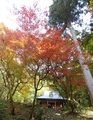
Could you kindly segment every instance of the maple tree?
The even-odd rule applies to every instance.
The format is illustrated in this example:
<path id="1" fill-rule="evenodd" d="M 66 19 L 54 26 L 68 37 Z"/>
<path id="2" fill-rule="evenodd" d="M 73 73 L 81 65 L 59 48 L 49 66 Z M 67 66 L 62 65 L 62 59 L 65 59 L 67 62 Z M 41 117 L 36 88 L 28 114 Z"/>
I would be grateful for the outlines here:
<path id="1" fill-rule="evenodd" d="M 69 107 L 70 107 L 72 112 L 74 112 L 75 109 L 81 105 L 80 100 L 82 96 L 83 95 L 78 95 L 81 93 L 78 91 L 82 90 L 81 91 L 86 88 L 86 85 L 82 74 L 81 71 L 79 63 L 78 64 L 77 60 L 74 59 L 70 64 L 68 63 L 67 63 L 63 66 L 64 70 L 61 71 L 61 73 L 65 73 L 65 75 L 63 74 L 58 76 L 56 73 L 54 77 L 53 73 L 50 77 L 49 75 L 49 80 L 51 80 L 50 85 L 49 83 L 49 87 L 50 87 L 55 90 L 58 91 L 63 98 L 67 98 L 67 103 Z M 60 66 L 62 66 L 61 63 Z M 78 98 L 76 97 L 79 96 Z"/>
<path id="2" fill-rule="evenodd" d="M 0 36 L 0 70 L 2 77 L 4 85 L 7 89 L 7 98 L 10 102 L 11 108 L 11 115 L 15 115 L 15 108 L 14 101 L 13 97 L 18 89 L 18 88 L 21 82 L 22 83 L 23 83 L 22 79 L 26 79 L 24 78 L 26 77 L 20 64 L 19 62 L 18 64 L 15 48 L 17 47 L 16 40 L 14 31 L 10 30 L 3 25 L 1 23 Z"/>
<path id="3" fill-rule="evenodd" d="M 43 31 L 45 27 L 45 26 L 47 23 L 46 24 L 47 19 L 46 17 L 47 11 L 42 11 L 38 5 L 38 4 L 36 1 L 34 4 L 29 7 L 23 6 L 19 8 L 21 9 L 16 9 L 18 8 L 14 7 L 14 13 L 17 17 L 17 22 L 21 30 L 22 31 L 29 35 L 31 34 L 36 36 L 39 37 Z"/>
<path id="4" fill-rule="evenodd" d="M 44 19 L 41 20 L 40 17 L 42 13 L 38 8 L 36 3 L 35 5 L 34 3 L 34 7 L 32 7 L 26 8 L 25 6 L 21 7 L 21 9 L 20 10 L 16 9 L 16 12 L 18 16 L 18 22 L 22 32 L 23 32 L 24 36 L 23 34 L 22 43 L 21 41 L 22 46 L 19 48 L 17 53 L 22 65 L 24 66 L 24 69 L 27 74 L 28 72 L 28 75 L 31 81 L 33 81 L 34 91 L 34 96 L 32 104 L 32 108 L 30 116 L 30 120 L 33 117 L 34 113 L 34 109 L 35 101 L 37 93 L 37 91 L 41 89 L 43 86 L 45 77 L 47 76 L 49 69 L 48 71 L 49 67 L 49 63 L 47 58 L 43 59 L 40 57 L 39 47 L 37 47 L 37 46 L 41 40 L 42 39 L 41 36 L 42 35 L 40 31 L 46 27 L 44 25 L 46 20 Z M 44 17 L 45 16 L 41 17 L 44 18 Z M 44 12 L 43 15 L 45 14 Z M 46 66 L 45 64 L 46 61 Z"/>
<path id="5" fill-rule="evenodd" d="M 53 86 L 52 89 L 54 86 L 54 89 L 58 90 L 59 93 L 61 93 L 61 95 L 67 98 L 69 102 L 70 103 L 68 103 L 72 110 L 72 112 L 74 111 L 75 107 L 75 106 L 78 102 L 75 100 L 73 92 L 74 94 L 76 89 L 76 88 L 86 86 L 81 73 L 79 74 L 78 66 L 80 65 L 76 63 L 79 63 L 75 61 L 77 61 L 77 57 L 79 53 L 78 52 L 73 44 L 72 40 L 71 40 L 69 35 L 68 37 L 68 35 L 62 38 L 58 37 L 61 36 L 62 31 L 52 32 L 51 30 L 51 36 L 49 36 L 47 37 L 47 42 L 49 42 L 45 44 L 47 46 L 44 46 L 44 44 L 42 44 L 42 45 L 46 51 L 47 52 L 48 48 L 50 53 L 46 56 L 50 56 L 51 62 L 52 63 L 51 65 L 52 69 L 50 71 L 47 79 L 48 79 L 53 83 L 52 86 Z M 49 50 L 49 46 L 51 46 L 52 49 L 50 49 Z M 52 38 L 52 34 L 53 36 L 53 41 L 51 40 Z M 64 90 L 64 96 L 63 94 L 62 90 L 63 92 Z M 42 42 L 46 41 L 46 38 L 45 40 Z M 48 44 L 49 44 L 48 47 L 47 44 Z M 45 55 L 44 57 L 47 55 L 43 54 Z M 50 51 L 53 50 L 52 52 Z M 59 90 L 61 89 L 62 91 Z M 50 43 L 51 41 L 51 45 Z M 56 33 L 58 34 L 55 34 Z M 54 54 L 51 54 L 52 53 Z M 51 88 L 51 85 L 50 86 Z"/>
<path id="6" fill-rule="evenodd" d="M 38 38 L 33 35 L 32 35 L 25 37 L 24 38 L 24 42 L 25 40 L 23 47 L 21 47 L 18 51 L 18 55 L 22 65 L 24 66 L 24 69 L 28 74 L 31 80 L 32 82 L 33 80 L 34 92 L 34 97 L 32 105 L 32 111 L 30 117 L 31 119 L 33 116 L 34 112 L 35 98 L 36 100 L 37 91 L 41 89 L 43 86 L 44 82 L 46 79 L 48 75 L 53 75 L 58 73 L 58 78 L 61 75 L 65 76 L 66 70 L 60 65 L 64 64 L 64 65 L 71 62 L 74 57 L 76 56 L 75 53 L 75 48 L 72 41 L 71 42 L 70 36 L 67 36 L 62 38 L 61 34 L 63 29 L 59 29 L 59 30 L 52 28 L 51 27 L 51 31 L 49 27 L 45 34 L 42 34 L 42 40 Z"/>
<path id="7" fill-rule="evenodd" d="M 29 37 L 28 35 L 28 40 L 27 38 L 24 44 L 24 47 L 20 49 L 18 53 L 21 63 L 21 64 L 24 68 L 24 69 L 28 75 L 33 84 L 34 88 L 34 96 L 32 106 L 31 119 L 32 117 L 34 112 L 35 98 L 36 100 L 37 91 L 41 89 L 43 86 L 44 79 L 48 73 L 48 68 L 49 64 L 48 67 L 46 64 L 45 66 L 45 61 L 47 62 L 49 60 L 43 60 L 45 59 L 40 58 L 39 53 L 38 55 L 37 43 L 38 45 L 38 40 L 39 39 L 35 38 L 36 37 L 32 35 L 32 36 Z"/>

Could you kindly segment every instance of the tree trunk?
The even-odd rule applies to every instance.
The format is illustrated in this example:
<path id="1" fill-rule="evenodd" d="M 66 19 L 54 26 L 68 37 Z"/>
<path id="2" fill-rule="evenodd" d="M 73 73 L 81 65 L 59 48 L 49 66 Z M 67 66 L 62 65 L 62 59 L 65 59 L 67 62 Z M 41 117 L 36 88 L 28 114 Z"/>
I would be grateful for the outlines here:
<path id="1" fill-rule="evenodd" d="M 10 95 L 10 100 L 11 112 L 10 114 L 13 116 L 15 115 L 15 108 L 13 98 L 14 97 Z"/>
<path id="2" fill-rule="evenodd" d="M 83 55 L 78 41 L 74 30 L 72 26 L 71 25 L 70 23 L 68 26 L 70 30 L 74 43 L 76 47 L 79 52 L 78 58 L 83 72 L 85 79 L 86 84 L 89 92 L 92 106 L 93 108 L 93 79 L 89 69 L 87 65 L 85 63 L 84 65 L 85 59 Z"/>
<path id="3" fill-rule="evenodd" d="M 34 97 L 31 110 L 30 117 L 30 119 L 28 120 L 31 120 L 34 116 L 34 109 L 36 98 L 37 93 L 37 89 L 35 89 Z"/>

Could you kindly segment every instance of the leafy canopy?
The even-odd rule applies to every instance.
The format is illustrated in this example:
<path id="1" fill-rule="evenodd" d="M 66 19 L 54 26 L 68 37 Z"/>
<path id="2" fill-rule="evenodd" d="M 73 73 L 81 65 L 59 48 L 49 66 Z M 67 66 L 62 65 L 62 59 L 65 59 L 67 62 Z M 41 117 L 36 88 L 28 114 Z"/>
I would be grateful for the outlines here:
<path id="1" fill-rule="evenodd" d="M 82 8 L 89 3 L 89 0 L 53 0 L 53 3 L 50 7 L 49 21 L 50 23 L 51 24 L 59 26 L 60 25 L 62 26 L 64 24 L 66 25 L 71 22 L 77 22 L 81 13 L 83 13 L 83 9 Z"/>

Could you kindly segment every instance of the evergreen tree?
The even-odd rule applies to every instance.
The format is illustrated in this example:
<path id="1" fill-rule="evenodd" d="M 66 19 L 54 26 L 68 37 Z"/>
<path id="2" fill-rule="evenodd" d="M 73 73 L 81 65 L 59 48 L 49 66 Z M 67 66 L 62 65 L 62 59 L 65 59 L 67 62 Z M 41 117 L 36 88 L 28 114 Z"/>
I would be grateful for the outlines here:
<path id="1" fill-rule="evenodd" d="M 65 28 L 68 27 L 71 33 L 72 37 L 73 40 L 76 47 L 80 54 L 78 56 L 79 61 L 84 75 L 86 83 L 87 86 L 89 91 L 92 105 L 93 107 L 93 79 L 89 69 L 87 65 L 86 63 L 85 65 L 85 61 L 86 61 L 83 55 L 77 39 L 75 32 L 71 24 L 73 22 L 77 23 L 80 19 L 79 20 L 80 15 L 83 11 L 85 6 L 88 5 L 89 1 L 90 0 L 53 0 L 53 5 L 50 6 L 49 22 L 58 28 L 59 27 L 63 26 L 64 24 Z M 79 23 L 80 25 L 80 22 Z"/>
<path id="2" fill-rule="evenodd" d="M 80 18 L 79 20 L 80 14 L 82 14 L 84 11 L 84 6 L 88 5 L 89 1 L 90 0 L 53 0 L 53 3 L 50 7 L 49 22 L 52 24 L 57 26 L 58 27 L 64 25 L 68 26 L 66 25 L 70 23 L 72 22 L 75 22 L 80 24 Z"/>

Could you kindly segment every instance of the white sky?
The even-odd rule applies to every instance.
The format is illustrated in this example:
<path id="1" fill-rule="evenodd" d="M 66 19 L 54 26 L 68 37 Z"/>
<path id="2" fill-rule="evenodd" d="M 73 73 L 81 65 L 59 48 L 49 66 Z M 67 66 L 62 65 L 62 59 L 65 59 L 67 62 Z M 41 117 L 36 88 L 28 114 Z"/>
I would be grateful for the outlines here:
<path id="1" fill-rule="evenodd" d="M 8 9 L 11 9 L 13 5 L 13 4 L 19 7 L 22 5 L 30 6 L 33 2 L 38 1 L 39 4 L 42 9 L 47 7 L 52 4 L 52 0 L 0 0 L 0 24 L 2 22 L 3 23 L 8 27 L 11 29 L 15 29 L 17 26 L 15 18 L 10 12 Z"/>
<path id="2" fill-rule="evenodd" d="M 13 13 L 12 15 L 8 9 L 11 9 L 13 6 L 13 4 L 19 7 L 22 5 L 30 6 L 33 2 L 38 1 L 39 4 L 42 9 L 47 7 L 51 5 L 52 4 L 52 0 L 0 0 L 0 22 L 2 22 L 8 27 L 11 29 L 16 29 L 14 28 L 18 27 L 16 23 L 16 19 L 13 15 Z M 87 24 L 89 23 L 89 19 L 90 15 L 86 15 L 86 17 L 83 17 L 83 22 Z M 87 29 L 84 27 L 83 25 L 83 29 Z M 79 26 L 78 29 L 80 29 Z"/>

